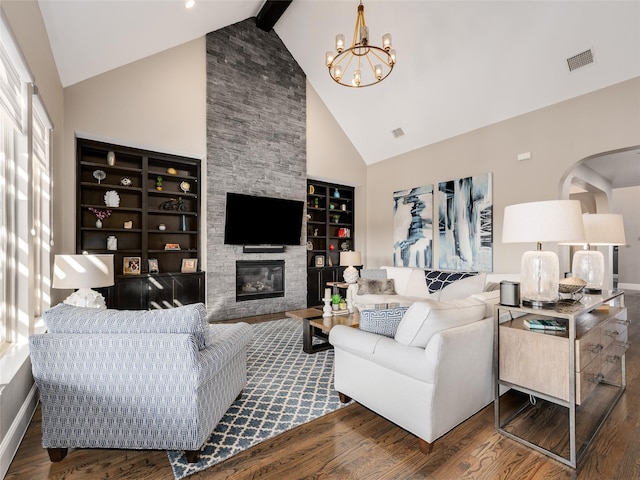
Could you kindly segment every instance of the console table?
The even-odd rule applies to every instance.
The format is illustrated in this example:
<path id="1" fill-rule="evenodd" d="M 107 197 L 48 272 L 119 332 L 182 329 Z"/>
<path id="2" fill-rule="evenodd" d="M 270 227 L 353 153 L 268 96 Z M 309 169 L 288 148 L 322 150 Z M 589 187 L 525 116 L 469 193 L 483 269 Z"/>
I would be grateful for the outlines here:
<path id="1" fill-rule="evenodd" d="M 553 309 L 544 309 L 495 305 L 494 363 L 495 383 L 495 428 L 502 434 L 574 468 L 626 387 L 625 352 L 629 345 L 627 341 L 627 310 L 624 305 L 624 293 L 618 290 L 604 292 L 600 295 L 586 295 L 577 303 L 560 303 Z M 501 411 L 500 393 L 508 388 L 528 395 L 528 401 L 506 413 Z M 535 331 L 527 328 L 523 320 L 532 318 L 553 319 L 568 327 L 564 332 Z M 558 427 L 550 417 L 563 414 L 566 421 L 568 413 L 568 432 L 555 430 L 547 435 L 540 434 L 539 429 Z"/>

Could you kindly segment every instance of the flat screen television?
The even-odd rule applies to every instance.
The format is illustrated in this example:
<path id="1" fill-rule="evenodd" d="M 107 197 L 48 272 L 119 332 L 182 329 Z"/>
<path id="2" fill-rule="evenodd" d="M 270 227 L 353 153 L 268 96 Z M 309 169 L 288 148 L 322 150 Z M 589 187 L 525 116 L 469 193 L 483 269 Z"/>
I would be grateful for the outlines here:
<path id="1" fill-rule="evenodd" d="M 304 205 L 303 201 L 248 195 L 228 192 L 226 198 L 226 209 L 224 239 L 224 244 L 239 245 L 301 245 L 301 240 Z"/>

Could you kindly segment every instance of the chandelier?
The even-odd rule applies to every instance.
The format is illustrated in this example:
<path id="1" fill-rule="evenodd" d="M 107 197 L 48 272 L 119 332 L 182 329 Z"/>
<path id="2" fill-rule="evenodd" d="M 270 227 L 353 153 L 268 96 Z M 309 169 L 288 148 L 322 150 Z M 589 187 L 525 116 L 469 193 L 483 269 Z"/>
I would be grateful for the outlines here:
<path id="1" fill-rule="evenodd" d="M 369 31 L 364 18 L 364 6 L 361 1 L 357 10 L 357 17 L 351 46 L 345 49 L 345 39 L 343 34 L 336 35 L 336 55 L 333 51 L 326 52 L 325 59 L 331 78 L 341 85 L 351 87 L 363 87 L 372 85 L 381 81 L 391 73 L 396 61 L 396 53 L 391 44 L 391 33 L 385 33 L 382 37 L 382 47 L 375 46 L 369 44 Z"/>

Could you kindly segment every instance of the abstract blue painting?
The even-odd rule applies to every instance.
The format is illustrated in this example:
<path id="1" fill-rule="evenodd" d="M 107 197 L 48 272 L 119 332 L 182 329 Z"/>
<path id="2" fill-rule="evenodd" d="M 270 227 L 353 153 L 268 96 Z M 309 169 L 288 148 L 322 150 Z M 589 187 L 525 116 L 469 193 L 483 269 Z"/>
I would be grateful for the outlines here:
<path id="1" fill-rule="evenodd" d="M 449 270 L 470 270 L 486 272 L 492 272 L 493 248 L 492 221 L 492 173 L 448 181 L 439 183 L 438 189 L 439 241 L 439 268 Z"/>
<path id="2" fill-rule="evenodd" d="M 432 268 L 433 262 L 433 184 L 394 192 L 394 266 Z"/>

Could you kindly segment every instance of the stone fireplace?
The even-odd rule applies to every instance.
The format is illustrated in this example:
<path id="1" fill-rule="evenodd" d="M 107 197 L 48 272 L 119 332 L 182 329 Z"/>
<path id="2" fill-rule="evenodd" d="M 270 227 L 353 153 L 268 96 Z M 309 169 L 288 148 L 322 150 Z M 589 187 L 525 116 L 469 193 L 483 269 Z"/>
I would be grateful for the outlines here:
<path id="1" fill-rule="evenodd" d="M 245 261 L 236 261 L 236 301 L 242 301 L 281 297 L 285 296 L 284 268 L 285 264 L 284 260 L 247 260 Z"/>
<path id="2" fill-rule="evenodd" d="M 265 32 L 256 27 L 256 18 L 250 18 L 207 34 L 206 43 L 207 73 L 207 159 L 206 163 L 207 201 L 206 237 L 207 259 L 207 310 L 217 320 L 233 319 L 305 308 L 307 295 L 306 248 L 303 244 L 285 246 L 284 252 L 257 251 L 248 253 L 241 245 L 228 245 L 224 243 L 226 196 L 227 192 L 306 201 L 306 79 L 303 71 L 274 31 Z M 239 281 L 236 277 L 236 266 L 244 262 L 281 261 L 282 286 L 276 295 L 265 295 L 264 289 L 247 298 L 260 300 L 246 302 L 244 294 L 238 295 Z M 306 231 L 306 221 L 303 217 L 302 233 Z"/>

